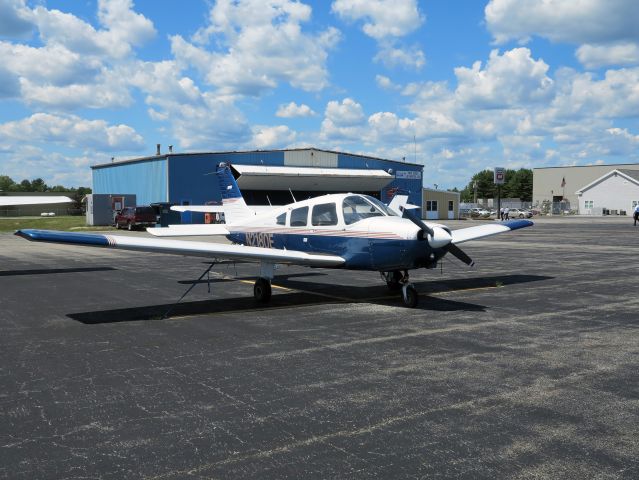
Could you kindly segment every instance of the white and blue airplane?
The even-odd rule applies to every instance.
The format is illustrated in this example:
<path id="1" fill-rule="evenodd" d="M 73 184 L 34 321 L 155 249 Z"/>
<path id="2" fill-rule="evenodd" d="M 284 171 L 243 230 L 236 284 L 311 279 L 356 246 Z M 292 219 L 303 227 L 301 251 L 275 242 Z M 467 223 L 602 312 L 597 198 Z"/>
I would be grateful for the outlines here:
<path id="1" fill-rule="evenodd" d="M 526 220 L 512 220 L 453 230 L 444 225 L 422 221 L 402 202 L 392 202 L 389 206 L 368 195 L 348 193 L 325 195 L 279 207 L 273 207 L 263 213 L 258 213 L 247 206 L 228 165 L 220 164 L 216 171 L 222 194 L 222 204 L 227 224 L 191 225 L 179 225 L 162 228 L 148 228 L 149 232 L 157 236 L 224 235 L 232 244 L 101 234 L 93 234 L 27 229 L 19 230 L 15 234 L 32 241 L 47 242 L 204 257 L 215 263 L 224 260 L 239 260 L 260 262 L 260 272 L 254 286 L 254 296 L 260 302 L 269 302 L 271 295 L 271 282 L 274 277 L 275 265 L 284 264 L 325 268 L 379 271 L 390 289 L 401 290 L 404 304 L 408 307 L 416 307 L 419 295 L 409 280 L 408 270 L 436 267 L 440 259 L 449 253 L 471 267 L 474 262 L 457 246 L 465 242 L 530 226 L 533 222 Z"/>

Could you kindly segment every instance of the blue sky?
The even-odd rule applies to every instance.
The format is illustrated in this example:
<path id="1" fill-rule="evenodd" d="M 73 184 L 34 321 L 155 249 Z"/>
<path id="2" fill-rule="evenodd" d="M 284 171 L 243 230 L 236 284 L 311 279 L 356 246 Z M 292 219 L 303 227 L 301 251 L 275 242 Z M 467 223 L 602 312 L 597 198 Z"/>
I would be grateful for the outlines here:
<path id="1" fill-rule="evenodd" d="M 0 173 L 17 179 L 42 177 L 48 184 L 90 185 L 90 165 L 155 153 L 155 144 L 173 145 L 176 152 L 269 149 L 310 146 L 425 164 L 424 186 L 463 187 L 477 170 L 502 166 L 509 168 L 637 162 L 639 137 L 639 3 L 635 0 L 492 0 L 488 1 L 346 0 L 316 1 L 264 0 L 172 1 L 134 0 L 0 0 Z"/>

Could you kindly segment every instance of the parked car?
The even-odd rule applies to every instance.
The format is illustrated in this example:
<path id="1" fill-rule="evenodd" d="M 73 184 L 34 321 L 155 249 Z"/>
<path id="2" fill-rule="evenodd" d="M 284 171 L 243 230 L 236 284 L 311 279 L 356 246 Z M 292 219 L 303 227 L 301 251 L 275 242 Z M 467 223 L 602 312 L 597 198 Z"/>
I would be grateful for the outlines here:
<path id="1" fill-rule="evenodd" d="M 491 212 L 483 208 L 472 208 L 470 211 L 470 215 L 473 216 L 489 216 Z"/>
<path id="2" fill-rule="evenodd" d="M 115 224 L 116 228 L 124 228 L 131 230 L 138 228 L 145 227 L 155 226 L 157 221 L 155 210 L 149 206 L 137 206 L 135 207 L 124 207 L 115 217 Z"/>
<path id="3" fill-rule="evenodd" d="M 514 218 L 530 218 L 533 216 L 532 212 L 531 212 L 527 210 L 515 208 L 511 208 L 508 213 L 509 217 L 509 218 L 513 219 Z"/>

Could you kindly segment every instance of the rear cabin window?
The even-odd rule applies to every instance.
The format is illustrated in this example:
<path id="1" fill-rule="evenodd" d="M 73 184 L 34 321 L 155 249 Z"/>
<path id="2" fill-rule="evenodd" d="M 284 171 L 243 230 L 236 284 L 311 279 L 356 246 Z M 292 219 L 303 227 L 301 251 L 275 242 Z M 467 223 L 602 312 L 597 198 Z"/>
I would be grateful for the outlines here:
<path id="1" fill-rule="evenodd" d="M 285 225 L 286 217 L 286 213 L 284 213 L 276 217 L 276 224 L 279 225 Z"/>
<path id="2" fill-rule="evenodd" d="M 312 226 L 324 226 L 337 225 L 338 221 L 337 212 L 335 203 L 327 203 L 325 204 L 319 204 L 314 206 L 312 212 Z"/>
<path id="3" fill-rule="evenodd" d="M 309 207 L 300 207 L 302 208 L 292 209 L 290 217 L 290 227 L 299 226 L 306 226 L 307 224 L 308 215 Z"/>
<path id="4" fill-rule="evenodd" d="M 349 196 L 344 199 L 342 205 L 344 220 L 347 225 L 351 224 L 366 218 L 377 216 L 385 216 L 382 212 L 373 205 L 360 196 Z"/>

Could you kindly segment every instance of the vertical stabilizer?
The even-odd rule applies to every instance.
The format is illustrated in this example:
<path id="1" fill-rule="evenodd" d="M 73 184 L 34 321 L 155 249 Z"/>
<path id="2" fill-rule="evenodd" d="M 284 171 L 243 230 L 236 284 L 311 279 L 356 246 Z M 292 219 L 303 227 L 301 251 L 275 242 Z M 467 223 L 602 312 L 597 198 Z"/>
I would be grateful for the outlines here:
<path id="1" fill-rule="evenodd" d="M 224 163 L 220 163 L 217 168 L 216 173 L 218 178 L 225 218 L 227 224 L 236 224 L 249 219 L 256 214 L 246 205 L 236 181 L 231 171 L 230 165 Z"/>

